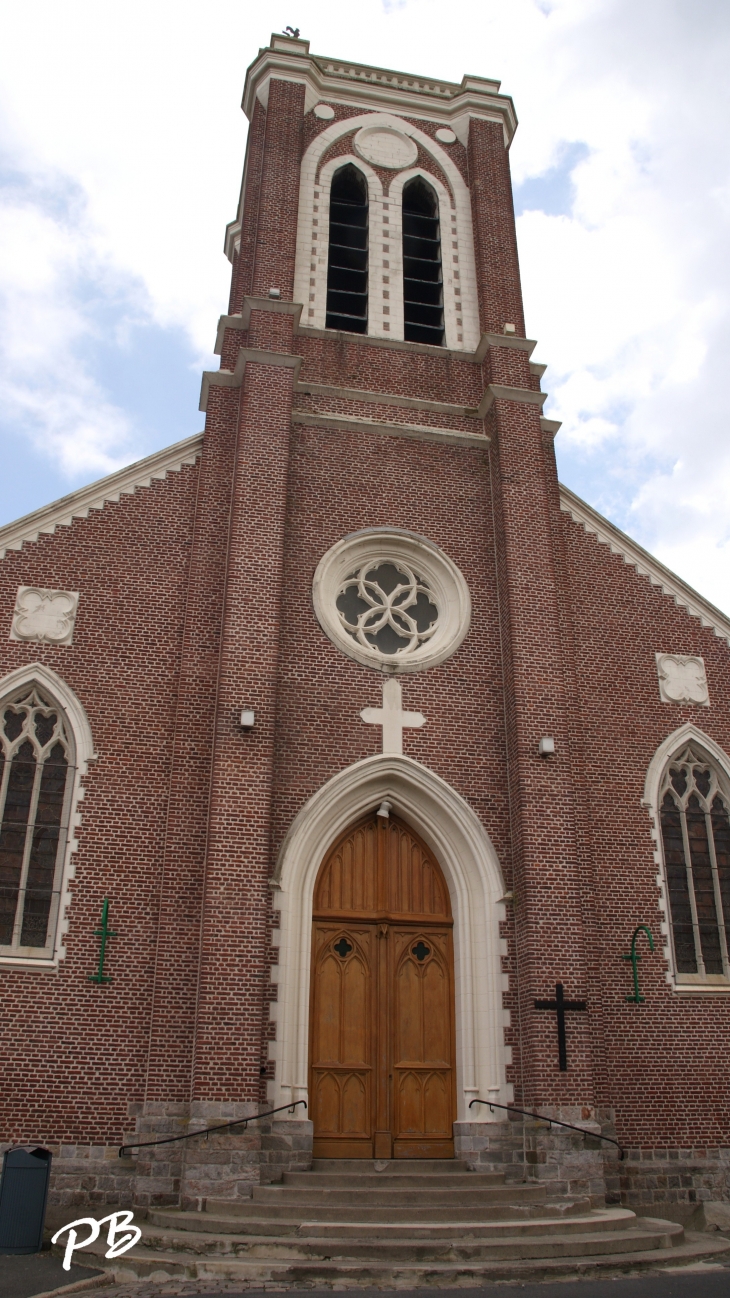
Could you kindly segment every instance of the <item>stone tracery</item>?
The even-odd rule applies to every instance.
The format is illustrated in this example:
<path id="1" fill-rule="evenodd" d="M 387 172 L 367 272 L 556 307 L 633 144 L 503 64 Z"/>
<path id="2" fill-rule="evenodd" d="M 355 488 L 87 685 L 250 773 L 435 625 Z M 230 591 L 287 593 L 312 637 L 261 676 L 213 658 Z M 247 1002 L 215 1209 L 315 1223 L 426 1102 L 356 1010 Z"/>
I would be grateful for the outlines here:
<path id="1" fill-rule="evenodd" d="M 61 714 L 34 687 L 4 708 L 0 733 L 0 809 L 2 814 L 0 880 L 0 947 L 13 949 L 45 949 L 53 910 L 58 896 L 56 881 L 58 862 L 62 855 L 71 747 Z"/>
<path id="2" fill-rule="evenodd" d="M 367 561 L 344 580 L 336 602 L 341 624 L 362 646 L 387 654 L 405 655 L 413 652 L 435 633 L 438 622 L 438 610 L 433 593 L 427 583 L 405 564 L 386 562 L 375 565 Z"/>

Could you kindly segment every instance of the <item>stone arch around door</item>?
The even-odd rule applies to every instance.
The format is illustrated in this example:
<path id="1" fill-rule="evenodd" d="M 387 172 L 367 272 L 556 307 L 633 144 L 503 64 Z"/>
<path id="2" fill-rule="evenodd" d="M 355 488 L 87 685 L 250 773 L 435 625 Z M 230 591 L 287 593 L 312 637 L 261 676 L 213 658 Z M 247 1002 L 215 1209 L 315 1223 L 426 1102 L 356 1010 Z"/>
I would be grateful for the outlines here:
<path id="1" fill-rule="evenodd" d="M 501 1002 L 507 979 L 501 972 L 499 924 L 505 918 L 503 878 L 496 852 L 484 828 L 469 804 L 435 773 L 411 758 L 381 754 L 363 760 L 332 777 L 299 812 L 284 842 L 273 879 L 274 903 L 280 913 L 279 962 L 274 973 L 279 994 L 273 1013 L 278 1027 L 274 1047 L 276 1071 L 269 1095 L 273 1108 L 308 1096 L 310 981 L 313 895 L 318 871 L 329 849 L 352 823 L 388 800 L 395 814 L 413 828 L 438 861 L 448 888 L 453 917 L 455 1010 L 456 1122 L 499 1121 L 500 1115 L 481 1106 L 469 1112 L 469 1101 L 477 1096 L 508 1104 L 513 1098 L 513 1087 L 504 1080 L 509 1057 L 504 1042 L 505 1013 Z M 301 1108 L 292 1116 L 302 1118 Z"/>

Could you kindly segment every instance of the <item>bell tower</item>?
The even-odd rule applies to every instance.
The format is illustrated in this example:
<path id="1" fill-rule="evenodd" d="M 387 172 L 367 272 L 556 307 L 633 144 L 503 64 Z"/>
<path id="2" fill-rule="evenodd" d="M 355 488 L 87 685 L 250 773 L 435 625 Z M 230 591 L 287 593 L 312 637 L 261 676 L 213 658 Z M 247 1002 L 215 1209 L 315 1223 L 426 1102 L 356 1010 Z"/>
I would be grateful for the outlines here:
<path id="1" fill-rule="evenodd" d="M 561 625 L 559 503 L 552 439 L 558 426 L 543 417 L 540 376 L 524 326 L 508 155 L 517 118 L 498 82 L 470 75 L 457 84 L 311 55 L 307 40 L 275 34 L 247 71 L 243 104 L 250 126 L 239 212 L 225 234 L 232 275 L 229 309 L 218 328 L 219 370 L 204 374 L 201 404 L 207 415 L 181 687 L 185 734 L 197 732 L 210 768 L 181 753 L 172 767 L 171 802 L 181 808 L 198 792 L 209 806 L 204 841 L 190 848 L 183 816 L 167 840 L 177 863 L 197 854 L 205 872 L 201 924 L 189 933 L 200 960 L 197 984 L 158 973 L 147 1100 L 162 1103 L 189 1093 L 202 1119 L 224 1103 L 243 1113 L 308 1097 L 308 987 L 313 877 L 339 832 L 376 807 L 358 803 L 358 763 L 384 762 L 393 780 L 372 784 L 418 836 L 426 828 L 392 790 L 438 779 L 460 800 L 450 824 L 474 824 L 493 879 L 477 906 L 451 895 L 455 927 L 455 1135 L 489 1122 L 489 1111 L 468 1108 L 474 1098 L 571 1107 L 594 1104 L 589 1015 L 570 1017 L 570 1071 L 560 1071 L 551 1015 L 535 1013 L 534 1002 L 564 985 L 566 999 L 587 998 L 573 765 L 565 710 L 571 687 L 570 645 Z M 293 825 L 353 771 L 351 811 L 309 847 L 311 885 L 285 886 Z M 155 1049 L 155 1039 L 181 1004 L 195 1043 Z M 362 723 L 394 709 L 401 721 L 396 749 L 384 745 L 387 726 Z M 256 717 L 244 734 L 237 721 L 244 706 Z M 540 752 L 543 737 L 554 740 L 551 758 Z"/>

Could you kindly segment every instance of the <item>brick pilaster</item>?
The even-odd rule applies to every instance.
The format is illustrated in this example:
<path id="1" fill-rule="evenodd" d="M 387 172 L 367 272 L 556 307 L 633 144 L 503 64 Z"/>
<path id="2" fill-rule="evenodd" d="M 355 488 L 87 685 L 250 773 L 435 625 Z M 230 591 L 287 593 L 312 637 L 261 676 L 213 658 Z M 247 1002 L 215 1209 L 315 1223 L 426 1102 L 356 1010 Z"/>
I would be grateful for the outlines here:
<path id="1" fill-rule="evenodd" d="M 524 337 L 525 331 L 508 152 L 505 146 L 503 128 L 499 123 L 472 118 L 470 122 L 468 152 L 481 330 L 501 333 L 505 322 L 513 323 L 519 335 Z"/>
<path id="2" fill-rule="evenodd" d="M 496 451 L 493 458 L 502 599 L 502 637 L 505 660 L 505 701 L 515 880 L 515 921 L 519 972 L 522 1063 L 525 1097 L 531 1105 L 591 1103 L 592 1085 L 588 1013 L 568 1014 L 568 1073 L 559 1073 L 555 1014 L 533 1009 L 534 998 L 553 998 L 556 983 L 563 982 L 567 999 L 587 999 L 589 1007 L 599 988 L 587 986 L 569 711 L 560 623 L 560 596 L 554 559 L 547 474 L 538 407 L 526 401 L 496 399 L 490 416 Z M 541 757 L 537 749 L 541 736 L 553 736 L 557 748 L 553 757 Z"/>
<path id="3" fill-rule="evenodd" d="M 259 1099 L 264 1004 L 268 991 L 266 974 L 269 856 L 278 655 L 291 419 L 293 357 L 282 356 L 282 364 L 249 361 L 243 373 L 224 600 L 224 621 L 217 692 L 215 747 L 211 788 L 194 1084 L 195 1101 L 251 1101 Z M 253 731 L 242 732 L 238 719 L 242 707 L 253 708 L 257 718 Z"/>
<path id="4" fill-rule="evenodd" d="M 178 681 L 170 681 L 169 688 L 178 692 L 169 775 L 169 799 L 158 891 L 158 922 L 145 1094 L 147 1104 L 188 1104 L 191 1090 L 192 1038 L 195 1019 L 207 815 L 215 715 L 215 687 L 220 649 L 221 618 L 232 473 L 235 444 L 232 432 L 239 393 L 218 387 L 211 396 L 197 495 Z"/>

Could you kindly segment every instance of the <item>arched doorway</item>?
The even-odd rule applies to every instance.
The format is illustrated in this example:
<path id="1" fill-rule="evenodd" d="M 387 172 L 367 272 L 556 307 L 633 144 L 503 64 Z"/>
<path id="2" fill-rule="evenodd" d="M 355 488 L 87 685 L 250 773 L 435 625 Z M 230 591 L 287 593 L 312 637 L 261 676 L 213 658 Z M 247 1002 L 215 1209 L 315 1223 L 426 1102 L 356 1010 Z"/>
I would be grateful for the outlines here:
<path id="1" fill-rule="evenodd" d="M 455 1118 L 454 975 L 451 908 L 448 890 L 438 861 L 412 829 L 400 817 L 370 813 L 341 835 L 322 862 L 314 889 L 310 997 L 310 1115 L 314 1124 L 314 1155 L 319 1157 L 408 1158 L 453 1157 L 453 1122 Z"/>

